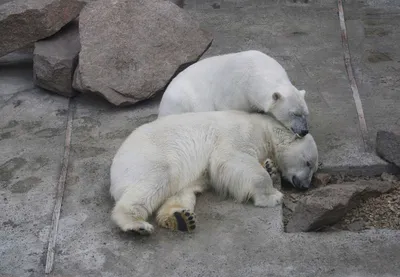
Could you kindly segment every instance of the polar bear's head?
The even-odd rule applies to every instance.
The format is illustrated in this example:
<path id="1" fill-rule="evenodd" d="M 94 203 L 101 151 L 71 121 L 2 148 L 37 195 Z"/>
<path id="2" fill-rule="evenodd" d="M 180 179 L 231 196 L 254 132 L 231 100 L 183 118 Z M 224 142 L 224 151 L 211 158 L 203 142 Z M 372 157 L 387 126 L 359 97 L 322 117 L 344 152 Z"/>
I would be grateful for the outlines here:
<path id="1" fill-rule="evenodd" d="M 272 105 L 270 105 L 269 112 L 288 129 L 293 131 L 296 134 L 301 137 L 303 137 L 309 133 L 308 124 L 308 117 L 309 113 L 307 105 L 305 101 L 305 91 L 300 89 L 300 91 L 295 88 L 290 88 L 291 92 L 287 93 L 274 92 L 272 95 Z"/>
<path id="2" fill-rule="evenodd" d="M 318 167 L 318 153 L 317 146 L 313 138 L 310 134 L 308 134 L 302 138 L 295 139 L 290 143 L 281 148 L 277 157 L 277 162 L 283 178 L 290 182 L 295 187 L 301 189 L 308 189 L 310 186 L 312 177 Z"/>

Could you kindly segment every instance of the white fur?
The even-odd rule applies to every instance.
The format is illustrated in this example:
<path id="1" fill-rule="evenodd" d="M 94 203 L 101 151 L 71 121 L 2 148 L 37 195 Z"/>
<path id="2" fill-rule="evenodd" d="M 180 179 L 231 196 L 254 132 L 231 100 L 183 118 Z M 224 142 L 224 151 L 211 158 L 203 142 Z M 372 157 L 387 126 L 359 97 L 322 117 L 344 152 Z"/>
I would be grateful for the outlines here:
<path id="1" fill-rule="evenodd" d="M 164 93 L 159 108 L 159 117 L 167 115 L 194 112 L 230 110 L 238 110 L 251 112 L 260 111 L 273 114 L 275 118 L 288 128 L 297 132 L 307 128 L 305 119 L 309 113 L 307 105 L 304 98 L 305 90 L 299 90 L 293 86 L 284 68 L 273 58 L 259 51 L 250 50 L 241 52 L 222 55 L 206 58 L 190 66 L 176 76 L 171 82 Z"/>
<path id="2" fill-rule="evenodd" d="M 158 218 L 164 219 L 173 213 L 169 208 L 176 206 L 193 211 L 195 202 L 194 193 L 204 191 L 209 185 L 222 195 L 230 195 L 240 202 L 252 199 L 256 206 L 271 207 L 281 203 L 283 195 L 272 186 L 271 178 L 262 165 L 267 158 L 271 158 L 279 168 L 286 168 L 285 164 L 291 163 L 290 174 L 296 174 L 310 180 L 318 160 L 317 148 L 312 137 L 308 135 L 302 139 L 296 139 L 295 135 L 269 116 L 260 114 L 250 114 L 239 111 L 224 111 L 220 112 L 190 113 L 167 116 L 139 127 L 126 139 L 114 157 L 111 168 L 111 184 L 110 191 L 116 203 L 112 213 L 112 218 L 123 231 L 133 230 L 143 233 L 152 233 L 153 227 L 146 221 L 148 216 L 162 205 Z M 312 168 L 306 168 L 306 160 L 312 164 Z"/>

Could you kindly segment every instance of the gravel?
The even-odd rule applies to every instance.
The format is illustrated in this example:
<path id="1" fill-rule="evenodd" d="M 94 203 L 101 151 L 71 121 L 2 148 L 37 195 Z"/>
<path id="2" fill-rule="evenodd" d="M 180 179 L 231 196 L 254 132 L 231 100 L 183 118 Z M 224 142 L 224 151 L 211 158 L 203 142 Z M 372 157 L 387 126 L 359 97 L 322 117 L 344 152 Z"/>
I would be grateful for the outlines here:
<path id="1" fill-rule="evenodd" d="M 341 175 L 331 176 L 328 186 L 347 182 L 355 181 L 358 179 L 372 179 L 387 180 L 389 179 L 398 184 L 397 188 L 388 193 L 383 194 L 377 197 L 372 197 L 367 199 L 363 199 L 359 205 L 348 212 L 338 223 L 331 227 L 320 231 L 334 231 L 347 230 L 356 232 L 366 229 L 393 229 L 400 230 L 400 182 L 398 177 L 385 173 L 380 177 L 353 177 Z M 291 216 L 298 200 L 311 193 L 312 189 L 304 192 L 283 186 L 285 196 L 283 208 L 284 225 L 285 227 Z"/>
<path id="2" fill-rule="evenodd" d="M 365 200 L 357 207 L 348 212 L 343 219 L 339 222 L 337 227 L 341 229 L 356 231 L 364 229 L 393 229 L 400 230 L 400 187 L 388 193 L 384 194 L 378 197 Z"/>

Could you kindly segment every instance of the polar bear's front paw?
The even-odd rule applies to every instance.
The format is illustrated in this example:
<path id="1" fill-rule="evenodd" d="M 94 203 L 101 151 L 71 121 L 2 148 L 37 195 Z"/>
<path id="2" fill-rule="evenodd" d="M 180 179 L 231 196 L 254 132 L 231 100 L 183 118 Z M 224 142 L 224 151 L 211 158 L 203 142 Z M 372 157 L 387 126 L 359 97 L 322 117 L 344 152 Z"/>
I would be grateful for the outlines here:
<path id="1" fill-rule="evenodd" d="M 277 173 L 277 169 L 274 163 L 271 159 L 267 159 L 264 163 L 264 167 L 267 171 L 271 177 L 272 178 L 274 178 Z"/>
<path id="2" fill-rule="evenodd" d="M 276 190 L 274 193 L 270 194 L 261 195 L 257 196 L 254 197 L 254 205 L 260 207 L 274 207 L 279 205 L 282 204 L 283 200 L 283 195 L 280 191 Z"/>
<path id="3" fill-rule="evenodd" d="M 175 212 L 163 222 L 161 224 L 162 227 L 172 230 L 176 230 L 185 232 L 189 232 L 193 231 L 196 227 L 196 215 L 192 212 L 189 210 L 180 210 L 182 211 L 177 211 Z"/>
<path id="4" fill-rule="evenodd" d="M 268 202 L 270 202 L 266 205 L 269 207 L 274 207 L 282 204 L 284 195 L 279 191 L 277 190 L 275 193 L 271 194 L 268 195 Z"/>

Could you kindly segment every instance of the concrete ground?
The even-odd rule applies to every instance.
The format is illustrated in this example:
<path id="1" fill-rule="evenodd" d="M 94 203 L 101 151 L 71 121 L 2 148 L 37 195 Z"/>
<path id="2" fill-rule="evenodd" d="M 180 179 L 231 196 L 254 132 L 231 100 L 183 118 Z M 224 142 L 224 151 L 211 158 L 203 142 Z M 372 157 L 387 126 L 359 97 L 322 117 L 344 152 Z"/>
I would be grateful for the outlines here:
<path id="1" fill-rule="evenodd" d="M 197 205 L 199 224 L 194 234 L 175 233 L 157 228 L 154 236 L 142 237 L 122 233 L 110 222 L 110 211 L 113 204 L 109 196 L 109 168 L 111 160 L 121 143 L 134 128 L 156 118 L 159 97 L 130 108 L 115 108 L 101 99 L 91 95 L 82 95 L 72 100 L 70 107 L 67 99 L 34 87 L 32 81 L 32 67 L 31 54 L 25 51 L 11 54 L 0 59 L 0 276 L 44 276 L 48 243 L 50 238 L 52 215 L 62 163 L 68 114 L 73 112 L 71 150 L 55 249 L 54 269 L 49 276 L 227 276 L 284 276 L 379 277 L 400 276 L 400 232 L 391 230 L 374 230 L 359 232 L 286 234 L 282 232 L 281 208 L 263 209 L 219 199 L 211 194 L 200 196 Z M 317 142 L 324 171 L 338 170 L 360 174 L 376 174 L 394 169 L 374 155 L 373 147 L 377 129 L 382 129 L 400 132 L 400 47 L 400 4 L 395 0 L 360 0 L 346 1 L 344 8 L 352 62 L 367 126 L 367 137 L 364 143 L 351 87 L 344 63 L 339 20 L 336 0 L 188 0 L 185 8 L 215 35 L 214 43 L 205 56 L 250 49 L 258 49 L 275 57 L 287 70 L 295 85 L 308 91 L 306 98 L 311 112 L 311 131 Z"/>

